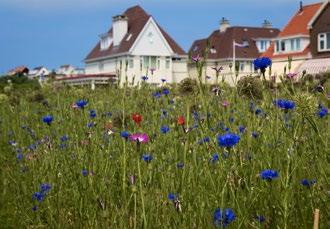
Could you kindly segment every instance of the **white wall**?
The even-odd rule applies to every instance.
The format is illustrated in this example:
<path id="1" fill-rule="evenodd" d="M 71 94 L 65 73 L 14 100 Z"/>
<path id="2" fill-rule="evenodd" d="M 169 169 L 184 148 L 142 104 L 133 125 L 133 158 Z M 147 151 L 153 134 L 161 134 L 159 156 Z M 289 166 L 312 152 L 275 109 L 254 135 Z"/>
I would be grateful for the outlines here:
<path id="1" fill-rule="evenodd" d="M 157 26 L 152 18 L 150 18 L 150 19 L 141 33 L 133 46 L 130 51 L 132 55 L 149 56 L 171 56 L 173 52 L 167 43 L 165 39 L 159 30 Z"/>

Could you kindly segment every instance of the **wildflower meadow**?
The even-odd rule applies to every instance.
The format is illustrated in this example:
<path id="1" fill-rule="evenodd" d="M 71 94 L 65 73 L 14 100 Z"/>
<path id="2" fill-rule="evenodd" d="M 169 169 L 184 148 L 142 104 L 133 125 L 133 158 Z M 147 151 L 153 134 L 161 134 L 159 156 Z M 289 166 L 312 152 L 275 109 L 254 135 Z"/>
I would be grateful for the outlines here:
<path id="1" fill-rule="evenodd" d="M 243 92 L 238 86 L 230 87 L 222 81 L 212 85 L 206 84 L 200 79 L 188 89 L 179 85 L 168 85 L 164 79 L 160 88 L 147 84 L 148 77 L 137 87 L 111 85 L 97 88 L 93 91 L 88 87 L 69 87 L 50 84 L 33 91 L 7 91 L 7 98 L 1 100 L 0 115 L 0 228 L 255 228 L 313 228 L 315 212 L 319 212 L 319 228 L 329 228 L 329 119 L 328 115 L 329 95 L 326 91 L 309 90 L 286 79 L 273 88 L 266 82 L 265 70 L 261 70 L 263 77 L 254 78 L 260 83 L 262 95 L 260 99 Z"/>

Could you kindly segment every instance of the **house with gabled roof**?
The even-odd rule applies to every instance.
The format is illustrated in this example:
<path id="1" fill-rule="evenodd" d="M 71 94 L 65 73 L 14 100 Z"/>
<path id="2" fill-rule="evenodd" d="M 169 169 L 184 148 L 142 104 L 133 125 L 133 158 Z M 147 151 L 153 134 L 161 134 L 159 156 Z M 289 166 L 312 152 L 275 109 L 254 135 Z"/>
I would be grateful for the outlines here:
<path id="1" fill-rule="evenodd" d="M 285 73 L 293 72 L 294 73 L 302 73 L 305 69 L 302 68 L 303 64 L 308 60 L 312 58 L 312 51 L 311 36 L 309 26 L 309 24 L 319 11 L 323 3 L 317 3 L 308 5 L 304 5 L 300 1 L 300 7 L 268 49 L 262 56 L 268 57 L 272 59 L 272 73 L 275 75 L 282 75 Z M 327 19 L 329 24 L 330 19 Z"/>
<path id="2" fill-rule="evenodd" d="M 46 76 L 50 74 L 50 71 L 46 68 L 43 66 L 40 66 L 36 67 L 31 70 L 30 71 L 28 77 L 33 79 L 36 78 L 40 77 L 41 76 Z"/>
<path id="3" fill-rule="evenodd" d="M 187 76 L 187 56 L 185 52 L 168 34 L 155 20 L 153 17 L 146 12 L 139 6 L 135 6 L 128 9 L 123 13 L 112 18 L 112 26 L 109 31 L 100 35 L 100 40 L 90 52 L 85 59 L 85 70 L 86 74 L 115 74 L 121 83 L 127 80 L 129 84 L 135 85 L 140 81 L 142 76 L 148 76 L 147 82 L 154 84 L 160 84 L 164 78 L 168 83 L 179 82 Z"/>
<path id="4" fill-rule="evenodd" d="M 7 75 L 12 76 L 27 76 L 29 72 L 29 68 L 23 65 L 19 66 L 18 66 L 13 69 L 9 70 L 7 74 Z"/>
<path id="5" fill-rule="evenodd" d="M 330 72 L 330 0 L 325 0 L 319 9 L 309 22 L 308 24 L 308 28 L 310 31 L 310 49 L 312 57 L 313 58 L 306 61 L 299 67 L 298 72 L 306 71 L 307 74 L 316 74 L 326 72 Z"/>
<path id="6" fill-rule="evenodd" d="M 208 54 L 203 74 L 207 82 L 216 83 L 216 70 L 222 68 L 221 76 L 224 77 L 225 81 L 233 86 L 236 77 L 249 75 L 255 72 L 253 64 L 253 60 L 259 57 L 271 44 L 271 40 L 277 36 L 281 32 L 277 29 L 272 27 L 272 25 L 267 19 L 263 22 L 261 27 L 237 26 L 230 26 L 229 22 L 226 18 L 222 18 L 219 29 L 215 30 L 206 39 L 197 40 L 193 43 L 189 51 L 189 54 L 194 57 L 198 56 L 202 56 L 206 49 L 208 50 Z M 193 78 L 197 77 L 197 73 L 195 63 L 191 62 L 189 65 L 189 75 Z"/>

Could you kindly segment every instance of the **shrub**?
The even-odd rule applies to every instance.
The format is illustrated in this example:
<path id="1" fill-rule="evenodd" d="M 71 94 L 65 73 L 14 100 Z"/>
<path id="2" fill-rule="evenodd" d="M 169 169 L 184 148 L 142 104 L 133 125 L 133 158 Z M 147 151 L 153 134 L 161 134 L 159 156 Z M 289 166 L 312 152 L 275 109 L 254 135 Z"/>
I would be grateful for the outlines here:
<path id="1" fill-rule="evenodd" d="M 183 80 L 182 80 L 179 85 L 179 93 L 183 95 L 189 94 L 193 94 L 197 93 L 198 89 L 197 85 L 197 81 L 195 79 L 187 78 Z"/>
<path id="2" fill-rule="evenodd" d="M 251 99 L 255 99 L 259 100 L 263 98 L 263 85 L 260 79 L 259 79 L 255 77 L 249 77 L 247 76 L 240 79 L 237 84 L 237 88 L 239 95 L 244 96 Z"/>

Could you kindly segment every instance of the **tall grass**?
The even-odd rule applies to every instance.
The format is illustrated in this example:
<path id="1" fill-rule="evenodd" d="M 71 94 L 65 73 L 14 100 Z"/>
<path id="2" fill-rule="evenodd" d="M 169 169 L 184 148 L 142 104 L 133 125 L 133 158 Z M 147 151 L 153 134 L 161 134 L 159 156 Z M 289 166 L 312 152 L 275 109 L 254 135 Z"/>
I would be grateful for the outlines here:
<path id="1" fill-rule="evenodd" d="M 213 215 L 215 208 L 231 208 L 237 217 L 228 227 L 233 228 L 311 228 L 313 224 L 313 211 L 320 208 L 320 228 L 330 227 L 327 200 L 329 196 L 329 122 L 327 117 L 319 118 L 316 114 L 318 102 L 323 95 L 315 95 L 297 92 L 294 96 L 283 90 L 276 93 L 265 91 L 263 101 L 253 101 L 237 95 L 236 89 L 226 88 L 221 96 L 214 96 L 206 85 L 202 85 L 202 93 L 181 96 L 175 88 L 171 88 L 169 95 L 156 98 L 151 95 L 157 90 L 145 85 L 141 89 L 108 87 L 91 91 L 87 88 L 54 90 L 44 88 L 43 93 L 50 106 L 30 101 L 27 96 L 20 98 L 20 104 L 13 106 L 8 101 L 1 103 L 0 114 L 1 121 L 0 128 L 1 143 L 0 164 L 1 168 L 0 185 L 0 224 L 2 228 L 42 227 L 63 228 L 214 228 Z M 230 149 L 219 147 L 216 137 L 229 131 L 238 134 L 242 138 L 237 145 Z M 151 140 L 137 148 L 137 143 L 121 137 L 121 131 L 147 133 Z M 272 104 L 275 98 L 291 99 L 297 103 L 294 110 L 285 111 Z M 52 186 L 41 202 L 32 199 L 33 194 L 39 190 L 43 182 Z M 271 181 L 261 179 L 260 172 L 266 169 L 273 169 L 279 172 L 279 177 Z M 88 99 L 88 105 L 83 109 L 74 109 L 70 106 L 78 99 Z M 131 118 L 131 113 L 139 113 L 144 117 L 140 127 Z M 55 119 L 50 126 L 42 122 L 42 116 L 52 114 Z M 301 179 L 315 179 L 316 183 L 308 187 L 301 185 Z M 186 118 L 184 128 L 177 124 L 177 118 L 182 115 Z M 148 163 L 141 159 L 143 154 L 151 154 L 154 158 Z M 164 125 L 169 126 L 170 131 L 164 135 L 159 129 Z M 89 109 L 96 109 L 96 118 L 89 118 Z M 170 193 L 175 194 L 177 201 L 167 199 Z M 265 222 L 258 222 L 256 216 L 264 216 Z M 225 99 L 231 104 L 227 107 L 221 106 Z M 61 142 L 60 137 L 68 135 L 68 141 Z M 121 117 L 122 122 L 116 124 L 115 117 Z M 256 115 L 256 108 L 262 109 L 262 114 Z M 211 160 L 216 152 L 220 160 Z M 113 125 L 110 131 L 105 129 L 105 125 Z M 239 132 L 239 126 L 246 127 L 243 132 Z M 92 128 L 86 125 L 93 122 Z M 203 141 L 208 136 L 210 141 Z"/>

